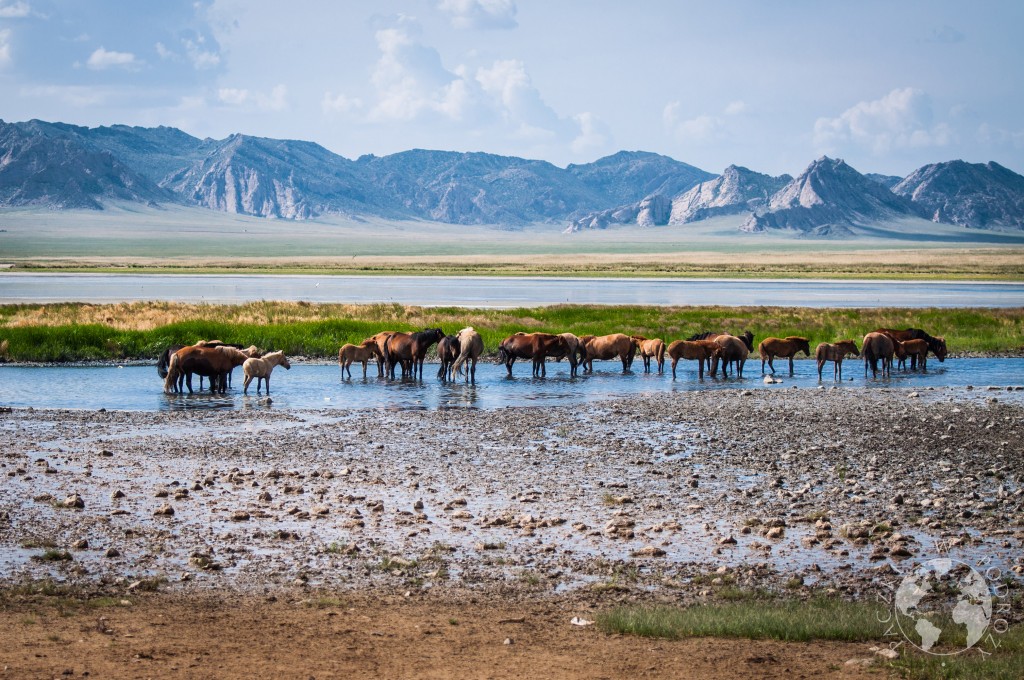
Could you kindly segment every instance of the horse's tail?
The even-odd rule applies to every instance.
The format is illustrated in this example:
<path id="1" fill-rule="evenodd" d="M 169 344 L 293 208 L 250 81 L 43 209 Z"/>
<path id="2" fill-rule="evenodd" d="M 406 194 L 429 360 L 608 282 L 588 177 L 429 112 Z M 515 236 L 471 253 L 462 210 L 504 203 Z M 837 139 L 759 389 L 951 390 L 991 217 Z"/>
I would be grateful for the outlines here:
<path id="1" fill-rule="evenodd" d="M 172 354 L 169 360 L 165 377 L 164 390 L 165 392 L 170 393 L 175 392 L 177 380 L 180 374 L 180 360 L 177 354 Z"/>
<path id="2" fill-rule="evenodd" d="M 666 346 L 664 341 L 657 346 L 656 360 L 660 366 L 663 364 L 666 350 Z"/>
<path id="3" fill-rule="evenodd" d="M 167 347 L 160 356 L 157 363 L 157 370 L 160 378 L 165 379 L 168 373 L 168 368 L 171 352 L 171 348 Z"/>

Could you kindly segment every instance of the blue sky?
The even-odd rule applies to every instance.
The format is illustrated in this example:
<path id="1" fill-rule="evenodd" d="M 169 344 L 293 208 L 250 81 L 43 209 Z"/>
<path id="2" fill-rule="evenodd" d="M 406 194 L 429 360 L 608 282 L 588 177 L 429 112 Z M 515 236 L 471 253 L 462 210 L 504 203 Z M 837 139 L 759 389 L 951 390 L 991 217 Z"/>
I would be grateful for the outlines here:
<path id="1" fill-rule="evenodd" d="M 734 0 L 729 3 L 603 0 L 294 0 L 288 3 L 259 0 L 131 0 L 0 0 L 0 117 L 10 122 L 35 118 L 86 125 L 172 125 L 196 136 L 221 138 L 233 133 L 311 140 L 349 158 L 419 148 L 480 151 L 545 159 L 559 165 L 590 161 L 621 149 L 656 151 L 716 173 L 732 162 L 771 174 L 797 173 L 822 153 L 844 158 L 860 171 L 903 175 L 926 163 L 959 158 L 974 162 L 992 160 L 1024 172 L 1024 92 L 1019 75 L 1024 63 L 1024 3 L 1016 1 L 843 2 Z"/>

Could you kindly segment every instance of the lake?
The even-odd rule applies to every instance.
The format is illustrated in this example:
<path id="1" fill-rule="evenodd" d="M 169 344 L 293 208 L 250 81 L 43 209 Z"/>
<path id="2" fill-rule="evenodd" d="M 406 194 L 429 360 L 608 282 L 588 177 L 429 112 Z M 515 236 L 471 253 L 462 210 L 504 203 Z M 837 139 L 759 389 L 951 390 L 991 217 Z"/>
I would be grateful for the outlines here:
<path id="1" fill-rule="evenodd" d="M 88 302 L 93 304 L 151 300 L 234 304 L 260 300 L 303 301 L 322 303 L 400 303 L 405 305 L 492 308 L 532 307 L 558 304 L 784 306 L 865 308 L 892 307 L 1024 307 L 1024 283 L 743 279 L 681 279 L 380 276 L 260 275 L 140 275 L 0 273 L 0 303 Z"/>

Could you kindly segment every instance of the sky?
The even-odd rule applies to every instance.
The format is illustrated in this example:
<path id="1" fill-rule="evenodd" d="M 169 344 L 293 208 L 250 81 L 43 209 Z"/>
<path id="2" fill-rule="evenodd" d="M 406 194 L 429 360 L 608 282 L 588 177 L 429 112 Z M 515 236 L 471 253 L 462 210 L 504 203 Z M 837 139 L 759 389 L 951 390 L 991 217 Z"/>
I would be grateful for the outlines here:
<path id="1" fill-rule="evenodd" d="M 904 176 L 924 164 L 960 158 L 972 162 L 994 161 L 1024 173 L 1024 39 L 1024 3 L 1017 0 L 842 1 L 821 0 L 701 2 L 675 0 L 143 0 L 0 0 L 0 118 L 9 122 L 36 119 L 86 125 L 174 126 L 198 137 L 223 138 L 233 133 L 314 141 L 347 158 L 419 148 L 485 152 L 547 160 L 559 166 L 589 162 L 622 149 L 653 151 L 716 173 L 732 163 L 770 174 L 797 174 L 821 154 L 843 158 L 859 171 Z"/>

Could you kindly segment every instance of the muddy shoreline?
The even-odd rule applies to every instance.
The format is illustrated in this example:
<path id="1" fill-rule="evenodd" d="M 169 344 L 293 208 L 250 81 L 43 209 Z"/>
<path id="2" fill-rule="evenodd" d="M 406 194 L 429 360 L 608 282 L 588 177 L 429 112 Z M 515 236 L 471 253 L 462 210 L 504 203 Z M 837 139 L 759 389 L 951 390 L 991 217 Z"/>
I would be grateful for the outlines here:
<path id="1" fill-rule="evenodd" d="M 507 597 L 612 598 L 694 601 L 723 588 L 763 588 L 797 595 L 820 591 L 857 599 L 890 586 L 900 573 L 940 553 L 997 567 L 1015 589 L 1024 570 L 1024 406 L 1000 401 L 1001 391 L 879 389 L 869 392 L 828 389 L 678 394 L 570 407 L 432 411 L 367 410 L 344 412 L 108 412 L 17 409 L 0 414 L 0 468 L 6 490 L 0 501 L 0 585 L 53 580 L 98 592 L 121 593 L 150 588 L 184 594 L 225 588 L 255 595 L 285 589 L 371 591 L 396 594 L 492 591 Z"/>

